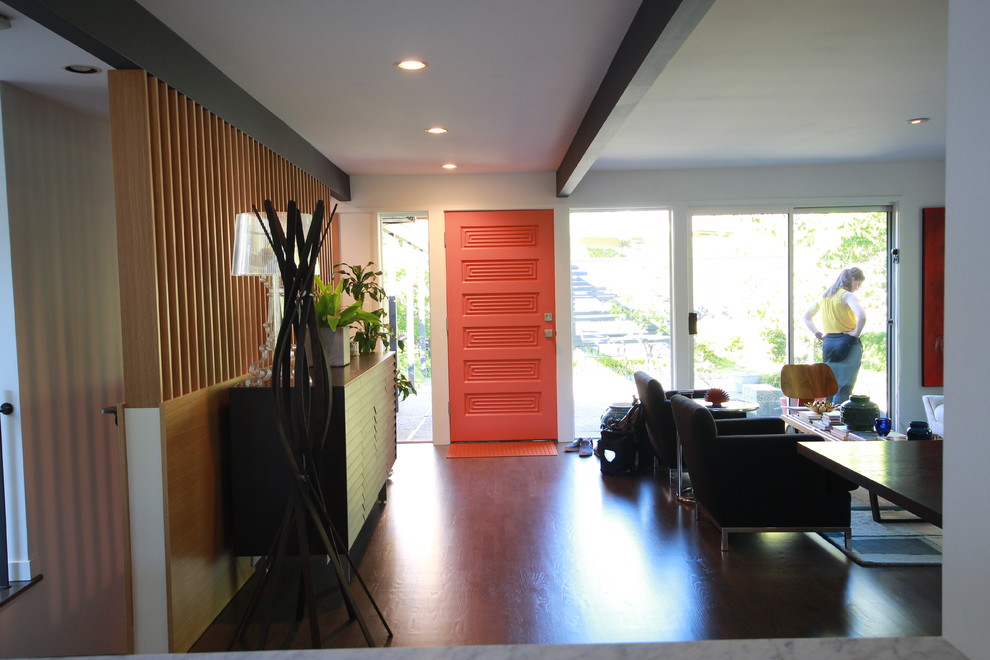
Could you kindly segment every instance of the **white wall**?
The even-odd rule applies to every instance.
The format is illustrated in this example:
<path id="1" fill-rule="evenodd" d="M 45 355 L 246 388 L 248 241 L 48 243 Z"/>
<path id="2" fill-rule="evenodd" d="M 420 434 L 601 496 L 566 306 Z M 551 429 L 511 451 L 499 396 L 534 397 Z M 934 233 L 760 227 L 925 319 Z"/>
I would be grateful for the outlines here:
<path id="1" fill-rule="evenodd" d="M 119 451 L 113 417 L 99 414 L 102 407 L 123 401 L 115 214 L 108 124 L 0 83 L 7 204 L 12 251 L 10 261 L 0 265 L 12 273 L 18 368 L 19 412 L 23 440 L 28 533 L 33 570 L 45 578 L 0 611 L 0 657 L 126 653 L 127 627 L 123 494 Z"/>
<path id="2" fill-rule="evenodd" d="M 378 265 L 380 260 L 380 248 L 377 236 L 377 217 L 374 213 L 362 212 L 349 212 L 343 208 L 338 212 L 340 233 L 340 246 L 341 262 L 353 265 L 363 265 L 371 261 Z"/>
<path id="3" fill-rule="evenodd" d="M 0 350 L 0 402 L 13 405 L 13 413 L 0 417 L 0 433 L 3 468 L 4 512 L 6 517 L 7 565 L 9 580 L 23 581 L 32 579 L 27 526 L 23 462 L 23 445 L 20 422 L 17 353 L 13 350 Z M 6 188 L 6 166 L 3 150 L 0 148 L 0 346 L 13 347 L 17 345 L 14 306 L 13 274 L 10 267 L 13 248 L 10 241 L 10 228 Z M 0 147 L 3 143 L 3 122 L 0 120 Z M 3 113 L 3 100 L 0 92 L 0 118 Z"/>
<path id="4" fill-rule="evenodd" d="M 895 229 L 901 254 L 897 299 L 894 308 L 902 369 L 898 391 L 899 420 L 924 419 L 920 394 L 940 390 L 920 388 L 920 310 L 921 208 L 944 205 L 944 162 L 935 162 L 636 172 L 592 172 L 569 199 L 556 198 L 553 174 L 388 176 L 353 176 L 351 208 L 371 212 L 428 209 L 430 236 L 434 410 L 446 410 L 447 394 L 445 267 L 443 256 L 443 212 L 457 210 L 548 208 L 556 209 L 556 229 L 559 408 L 559 436 L 567 440 L 573 432 L 567 215 L 571 209 L 644 208 L 670 207 L 673 211 L 674 237 L 672 264 L 675 288 L 688 274 L 689 213 L 696 209 L 746 208 L 781 209 L 804 206 L 895 205 Z M 687 302 L 674 296 L 675 332 L 686 333 Z M 442 443 L 450 441 L 446 415 L 434 416 L 435 438 Z M 684 365 L 676 365 L 680 378 L 685 378 Z"/>
<path id="5" fill-rule="evenodd" d="M 984 0 L 950 0 L 949 7 L 946 257 L 945 327 L 946 331 L 946 394 L 949 402 L 946 422 L 944 506 L 945 510 L 945 562 L 943 570 L 943 636 L 972 659 L 990 658 L 990 568 L 987 561 L 990 533 L 986 510 L 990 495 L 987 470 L 990 465 L 990 443 L 984 411 L 990 386 L 990 354 L 986 349 L 990 317 L 986 284 L 990 277 L 990 259 L 986 258 L 990 239 L 990 128 L 987 123 L 987 109 L 990 105 L 990 78 L 985 74 L 990 48 L 985 32 L 990 22 L 990 4 Z"/>

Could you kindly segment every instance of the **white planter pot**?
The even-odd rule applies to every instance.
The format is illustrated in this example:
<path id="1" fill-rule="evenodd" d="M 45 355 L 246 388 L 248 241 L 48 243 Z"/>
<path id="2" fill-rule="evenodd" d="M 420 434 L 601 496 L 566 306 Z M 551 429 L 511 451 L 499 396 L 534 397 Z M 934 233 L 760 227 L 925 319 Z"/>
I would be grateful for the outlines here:
<path id="1" fill-rule="evenodd" d="M 349 364 L 351 358 L 350 347 L 350 327 L 344 327 L 332 332 L 329 328 L 320 328 L 320 338 L 326 357 L 329 366 L 334 367 L 343 366 Z"/>

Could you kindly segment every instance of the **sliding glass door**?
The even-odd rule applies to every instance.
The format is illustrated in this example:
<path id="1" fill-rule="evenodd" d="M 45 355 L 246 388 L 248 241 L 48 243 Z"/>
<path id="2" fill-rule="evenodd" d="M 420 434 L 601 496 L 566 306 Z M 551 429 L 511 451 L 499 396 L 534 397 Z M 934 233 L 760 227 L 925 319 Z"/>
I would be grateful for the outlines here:
<path id="1" fill-rule="evenodd" d="M 694 303 L 698 332 L 694 338 L 694 388 L 723 388 L 735 398 L 742 398 L 743 386 L 768 381 L 786 360 L 788 315 L 788 216 L 784 214 L 737 214 L 733 215 L 696 215 L 692 217 Z"/>
<path id="2" fill-rule="evenodd" d="M 669 388 L 671 380 L 670 286 L 670 211 L 650 210 L 594 212 L 574 212 L 570 217 L 574 405 L 575 411 L 575 437 L 599 437 L 601 415 L 614 403 L 630 403 L 634 391 L 633 374 L 640 369 L 648 372 Z"/>
<path id="3" fill-rule="evenodd" d="M 867 394 L 884 410 L 888 410 L 888 319 L 887 270 L 889 208 L 859 208 L 855 209 L 803 209 L 788 213 L 742 214 L 696 214 L 691 217 L 692 245 L 693 308 L 698 320 L 693 350 L 694 388 L 722 387 L 732 396 L 760 404 L 759 415 L 779 413 L 779 375 L 782 364 L 821 361 L 821 344 L 806 330 L 801 317 L 846 266 L 860 266 L 868 276 L 857 295 L 867 314 L 867 325 L 861 338 L 864 346 L 863 363 L 854 392 Z"/>
<path id="4" fill-rule="evenodd" d="M 794 311 L 792 323 L 793 339 L 793 363 L 820 362 L 822 358 L 821 345 L 807 330 L 802 321 L 802 314 L 818 300 L 843 268 L 856 265 L 864 271 L 866 279 L 856 295 L 866 314 L 867 324 L 860 338 L 863 346 L 862 365 L 856 382 L 855 393 L 868 395 L 884 410 L 889 411 L 888 374 L 889 301 L 888 290 L 888 243 L 889 210 L 885 208 L 851 210 L 800 210 L 793 215 L 793 289 Z"/>

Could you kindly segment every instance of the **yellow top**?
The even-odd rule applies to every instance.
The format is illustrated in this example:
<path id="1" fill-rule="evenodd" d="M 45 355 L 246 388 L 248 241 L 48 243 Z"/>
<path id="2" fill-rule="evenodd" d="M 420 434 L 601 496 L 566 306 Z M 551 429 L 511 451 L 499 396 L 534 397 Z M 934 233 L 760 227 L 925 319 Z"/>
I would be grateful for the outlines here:
<path id="1" fill-rule="evenodd" d="M 848 332 L 856 329 L 856 318 L 854 312 L 842 300 L 843 295 L 848 292 L 844 289 L 840 289 L 836 294 L 828 298 L 824 298 L 820 301 L 819 306 L 822 316 L 822 323 L 823 331 L 827 334 Z"/>

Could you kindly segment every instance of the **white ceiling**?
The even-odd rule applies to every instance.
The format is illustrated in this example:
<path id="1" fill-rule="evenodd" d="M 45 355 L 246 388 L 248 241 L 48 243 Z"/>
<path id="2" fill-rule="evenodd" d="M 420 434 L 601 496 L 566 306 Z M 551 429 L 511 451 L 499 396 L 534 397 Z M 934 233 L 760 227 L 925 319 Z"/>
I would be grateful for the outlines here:
<path id="1" fill-rule="evenodd" d="M 92 115 L 108 116 L 106 71 L 108 66 L 80 48 L 66 41 L 0 2 L 0 15 L 11 19 L 11 29 L 0 30 L 0 80 Z M 64 70 L 64 65 L 87 64 L 103 69 L 102 73 L 86 75 L 70 73 Z"/>
<path id="2" fill-rule="evenodd" d="M 144 6 L 350 175 L 437 173 L 442 162 L 458 162 L 462 173 L 555 171 L 641 0 L 240 0 L 138 0 Z M 937 159 L 944 157 L 947 0 L 718 0 L 612 139 L 592 169 L 653 169 L 835 162 Z M 0 79 L 94 113 L 106 113 L 105 75 L 79 76 L 62 71 L 64 64 L 99 62 L 0 4 L 0 13 L 14 18 L 12 30 L 0 30 Z M 391 65 L 406 57 L 421 57 L 432 64 L 427 70 L 409 75 Z M 434 138 L 423 131 L 434 124 L 448 127 L 451 134 Z M 932 117 L 926 125 L 910 126 L 905 121 L 916 116 Z"/>
<path id="3" fill-rule="evenodd" d="M 945 158 L 947 1 L 939 0 L 716 0 L 713 6 L 596 162 L 596 169 L 653 169 L 866 161 L 930 160 Z M 931 117 L 930 123 L 908 126 L 908 118 Z"/>

